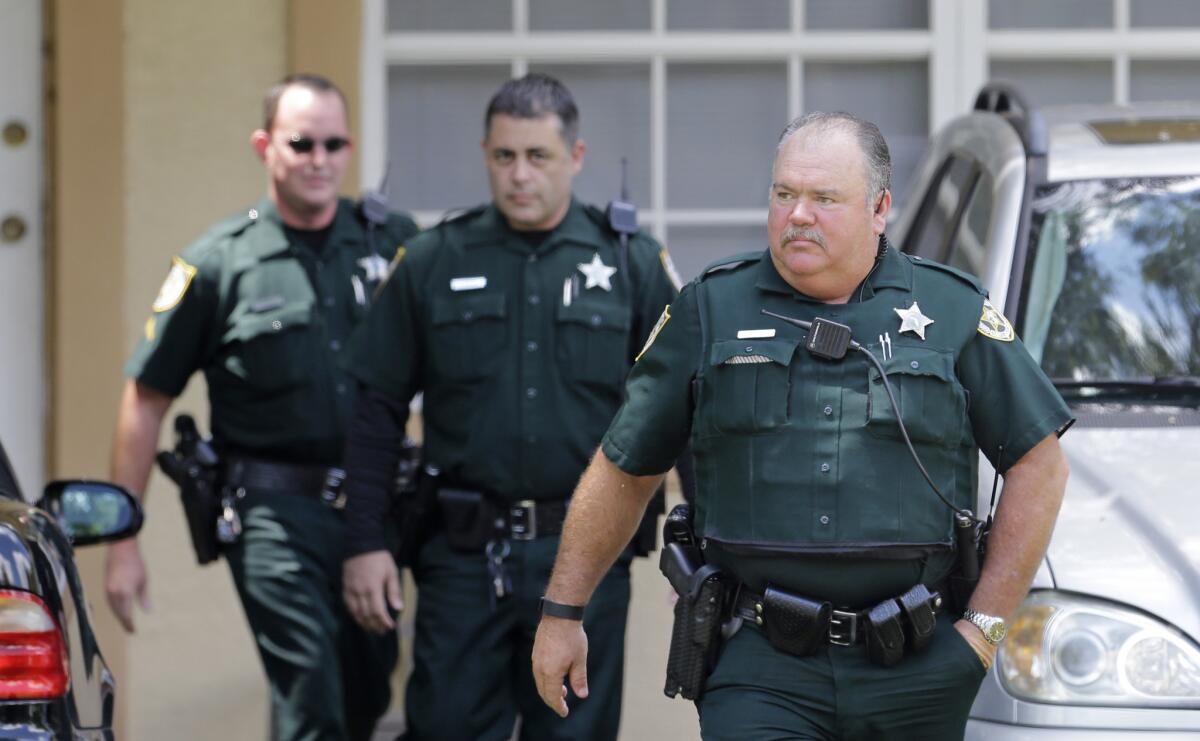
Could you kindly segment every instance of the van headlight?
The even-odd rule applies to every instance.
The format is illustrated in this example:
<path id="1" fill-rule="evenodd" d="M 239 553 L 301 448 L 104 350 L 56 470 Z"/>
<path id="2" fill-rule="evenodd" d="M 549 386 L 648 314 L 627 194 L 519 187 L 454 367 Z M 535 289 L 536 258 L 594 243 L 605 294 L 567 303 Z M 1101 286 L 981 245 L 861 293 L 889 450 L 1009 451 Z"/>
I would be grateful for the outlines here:
<path id="1" fill-rule="evenodd" d="M 1032 592 L 1018 611 L 997 656 L 998 675 L 1007 692 L 1019 698 L 1036 702 L 1082 705 L 1200 708 L 1200 649 L 1176 628 L 1120 604 L 1056 591 Z"/>

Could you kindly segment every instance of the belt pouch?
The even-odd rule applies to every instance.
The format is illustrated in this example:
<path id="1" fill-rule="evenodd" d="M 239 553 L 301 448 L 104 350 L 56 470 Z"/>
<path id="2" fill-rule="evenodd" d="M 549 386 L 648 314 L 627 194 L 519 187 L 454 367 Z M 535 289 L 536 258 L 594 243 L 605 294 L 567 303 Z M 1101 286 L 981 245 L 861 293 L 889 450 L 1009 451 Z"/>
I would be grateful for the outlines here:
<path id="1" fill-rule="evenodd" d="M 763 596 L 763 628 L 768 641 L 778 650 L 797 656 L 808 656 L 814 652 L 827 635 L 833 606 L 828 602 L 818 602 L 767 586 Z"/>
<path id="2" fill-rule="evenodd" d="M 888 599 L 873 607 L 867 615 L 867 637 L 868 655 L 871 661 L 879 666 L 888 667 L 896 664 L 903 658 L 905 641 L 900 608 L 895 599 Z"/>
<path id="3" fill-rule="evenodd" d="M 494 534 L 494 509 L 481 492 L 443 487 L 438 489 L 437 496 L 438 508 L 440 512 L 449 544 L 456 550 L 477 552 L 481 551 Z"/>
<path id="4" fill-rule="evenodd" d="M 689 700 L 698 700 L 702 697 L 707 678 L 715 665 L 720 645 L 720 633 L 726 612 L 726 602 L 730 591 L 729 582 L 715 566 L 706 565 L 699 568 L 693 576 L 693 588 L 680 594 L 674 608 L 674 619 L 666 671 L 665 694 L 673 698 L 680 695 Z"/>
<path id="5" fill-rule="evenodd" d="M 936 623 L 936 611 L 937 593 L 931 593 L 924 584 L 918 584 L 896 599 L 905 615 L 906 638 L 911 651 L 915 652 L 923 650 L 932 642 Z"/>

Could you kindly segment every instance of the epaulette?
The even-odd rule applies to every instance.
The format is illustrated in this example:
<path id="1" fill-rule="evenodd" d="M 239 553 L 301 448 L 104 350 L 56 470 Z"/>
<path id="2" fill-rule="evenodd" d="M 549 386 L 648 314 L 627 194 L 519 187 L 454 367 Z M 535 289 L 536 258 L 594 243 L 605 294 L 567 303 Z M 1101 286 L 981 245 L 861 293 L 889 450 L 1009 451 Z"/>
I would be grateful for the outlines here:
<path id="1" fill-rule="evenodd" d="M 974 290 L 982 295 L 986 296 L 987 292 L 976 276 L 960 269 L 935 261 L 929 260 L 919 256 L 915 256 L 902 252 L 914 266 L 930 268 L 946 273 L 970 285 Z"/>
<path id="2" fill-rule="evenodd" d="M 457 208 L 448 210 L 434 227 L 435 229 L 442 226 L 455 223 L 476 217 L 481 214 L 488 208 L 488 204 L 482 204 L 471 208 Z"/>
<path id="3" fill-rule="evenodd" d="M 713 275 L 735 270 L 745 265 L 759 262 L 763 255 L 763 251 L 754 251 L 728 256 L 711 263 L 701 271 L 700 280 L 704 280 Z"/>

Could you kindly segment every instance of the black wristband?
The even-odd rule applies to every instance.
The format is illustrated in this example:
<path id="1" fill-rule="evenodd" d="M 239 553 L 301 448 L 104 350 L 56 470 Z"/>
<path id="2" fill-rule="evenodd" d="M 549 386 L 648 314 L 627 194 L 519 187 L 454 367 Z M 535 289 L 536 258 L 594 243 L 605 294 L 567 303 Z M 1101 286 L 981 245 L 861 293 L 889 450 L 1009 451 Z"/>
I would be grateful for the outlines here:
<path id="1" fill-rule="evenodd" d="M 585 610 L 585 606 L 578 606 L 556 603 L 542 596 L 539 606 L 539 612 L 544 616 L 548 616 L 568 620 L 583 621 Z"/>

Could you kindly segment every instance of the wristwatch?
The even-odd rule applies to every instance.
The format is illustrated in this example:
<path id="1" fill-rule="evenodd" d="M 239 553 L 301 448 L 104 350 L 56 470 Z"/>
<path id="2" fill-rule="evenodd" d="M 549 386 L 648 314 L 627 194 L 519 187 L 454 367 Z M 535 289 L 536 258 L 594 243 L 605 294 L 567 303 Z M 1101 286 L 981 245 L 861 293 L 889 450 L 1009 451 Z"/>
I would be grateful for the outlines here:
<path id="1" fill-rule="evenodd" d="M 1001 618 L 984 614 L 969 608 L 964 611 L 962 617 L 970 622 L 980 630 L 987 641 L 993 645 L 997 645 L 1006 637 L 1008 630 L 1005 621 Z"/>
<path id="2" fill-rule="evenodd" d="M 539 614 L 562 619 L 570 620 L 583 621 L 585 610 L 585 606 L 568 605 L 551 601 L 542 596 L 539 605 Z"/>

